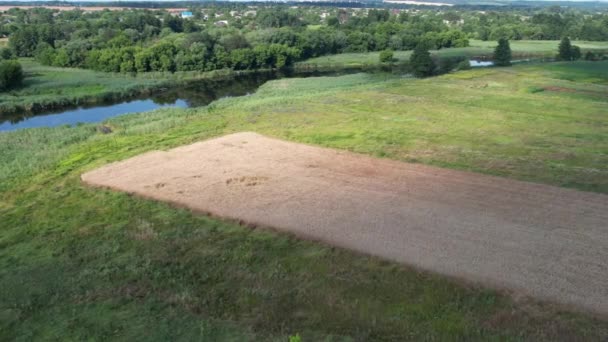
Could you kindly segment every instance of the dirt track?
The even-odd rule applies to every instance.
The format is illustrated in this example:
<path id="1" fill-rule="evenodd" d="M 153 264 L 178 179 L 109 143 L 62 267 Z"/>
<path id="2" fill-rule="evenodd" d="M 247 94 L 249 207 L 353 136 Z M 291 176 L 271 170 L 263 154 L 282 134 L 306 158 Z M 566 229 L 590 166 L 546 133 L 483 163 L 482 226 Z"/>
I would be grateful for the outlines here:
<path id="1" fill-rule="evenodd" d="M 275 140 L 252 133 L 240 133 L 177 148 L 166 152 L 151 152 L 86 173 L 81 178 L 88 184 L 113 188 L 187 206 L 193 209 L 264 226 L 268 226 L 343 247 L 387 258 L 436 272 L 467 279 L 552 301 L 602 313 L 608 313 L 608 196 L 475 174 L 372 158 L 350 153 Z"/>

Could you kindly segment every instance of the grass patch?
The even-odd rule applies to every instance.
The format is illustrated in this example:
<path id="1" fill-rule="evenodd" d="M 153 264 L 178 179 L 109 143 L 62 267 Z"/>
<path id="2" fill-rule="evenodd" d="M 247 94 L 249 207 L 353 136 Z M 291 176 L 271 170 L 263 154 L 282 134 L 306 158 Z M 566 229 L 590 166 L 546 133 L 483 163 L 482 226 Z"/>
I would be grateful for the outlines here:
<path id="1" fill-rule="evenodd" d="M 253 96 L 223 99 L 201 109 L 169 109 L 114 118 L 107 122 L 115 132 L 104 136 L 91 125 L 24 130 L 0 134 L 0 276 L 4 290 L 0 292 L 0 339 L 145 339 L 268 340 L 285 341 L 289 335 L 301 334 L 302 340 L 602 340 L 608 338 L 608 322 L 529 300 L 515 301 L 503 293 L 465 284 L 391 263 L 271 232 L 250 229 L 120 193 L 83 187 L 78 178 L 83 171 L 150 150 L 164 149 L 245 129 L 298 142 L 311 143 L 396 159 L 450 167 L 599 192 L 608 194 L 608 146 L 605 110 L 608 99 L 553 92 L 530 92 L 534 87 L 561 86 L 607 92 L 606 84 L 587 82 L 594 70 L 607 70 L 608 62 L 577 62 L 465 71 L 425 80 L 405 79 L 389 75 L 360 74 L 337 77 L 279 80 L 267 83 Z M 571 69 L 573 80 L 564 77 Z"/>

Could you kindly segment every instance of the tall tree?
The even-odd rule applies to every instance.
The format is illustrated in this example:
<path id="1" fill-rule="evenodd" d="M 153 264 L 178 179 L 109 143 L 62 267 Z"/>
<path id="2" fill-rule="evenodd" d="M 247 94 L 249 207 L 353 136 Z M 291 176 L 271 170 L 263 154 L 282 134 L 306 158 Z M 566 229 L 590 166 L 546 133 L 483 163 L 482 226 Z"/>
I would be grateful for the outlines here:
<path id="1" fill-rule="evenodd" d="M 512 55 L 510 45 L 508 40 L 504 38 L 500 38 L 498 41 L 498 45 L 495 49 L 493 57 L 495 66 L 511 66 L 511 61 Z"/>
<path id="2" fill-rule="evenodd" d="M 410 58 L 410 62 L 413 72 L 416 77 L 426 77 L 431 76 L 434 74 L 436 66 L 434 62 L 431 57 L 430 53 L 428 49 L 423 43 L 417 45 L 412 54 Z"/>
<path id="3" fill-rule="evenodd" d="M 559 45 L 559 48 L 558 59 L 567 61 L 572 60 L 572 46 L 569 38 L 567 37 L 563 37 Z"/>

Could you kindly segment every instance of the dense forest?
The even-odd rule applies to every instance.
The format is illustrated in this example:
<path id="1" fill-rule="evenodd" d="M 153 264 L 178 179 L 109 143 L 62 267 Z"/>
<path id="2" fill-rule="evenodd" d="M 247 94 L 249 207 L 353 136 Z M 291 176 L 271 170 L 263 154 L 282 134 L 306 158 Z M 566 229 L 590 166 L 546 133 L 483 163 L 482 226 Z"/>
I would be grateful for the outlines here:
<path id="1" fill-rule="evenodd" d="M 86 12 L 81 10 L 61 11 L 42 8 L 9 10 L 0 17 L 0 36 L 9 37 L 8 47 L 0 51 L 0 58 L 33 57 L 44 65 L 86 68 L 107 72 L 204 71 L 226 68 L 238 69 L 279 68 L 288 66 L 299 60 L 330 54 L 390 50 L 411 50 L 422 44 L 427 49 L 436 49 L 468 46 L 470 39 L 492 40 L 507 39 L 557 40 L 567 36 L 574 40 L 608 40 L 608 13 L 588 12 L 553 7 L 535 11 L 407 10 L 341 8 L 231 5 L 189 9 L 189 13 L 161 10 L 131 9 L 116 11 L 107 10 Z"/>

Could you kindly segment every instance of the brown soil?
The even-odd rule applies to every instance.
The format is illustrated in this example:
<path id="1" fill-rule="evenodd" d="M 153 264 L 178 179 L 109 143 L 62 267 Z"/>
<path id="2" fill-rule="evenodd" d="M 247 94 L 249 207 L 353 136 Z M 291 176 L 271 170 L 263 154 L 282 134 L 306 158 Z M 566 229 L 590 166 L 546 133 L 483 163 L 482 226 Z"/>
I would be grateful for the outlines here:
<path id="1" fill-rule="evenodd" d="M 347 152 L 315 147 L 267 138 L 254 133 L 238 133 L 170 150 L 151 152 L 83 174 L 82 179 L 88 184 L 116 189 L 189 207 L 195 210 L 238 220 L 251 225 L 267 226 L 338 246 L 386 258 L 450 276 L 458 277 L 563 304 L 568 304 L 600 313 L 608 313 L 608 196 L 463 172 L 368 157 Z"/>

